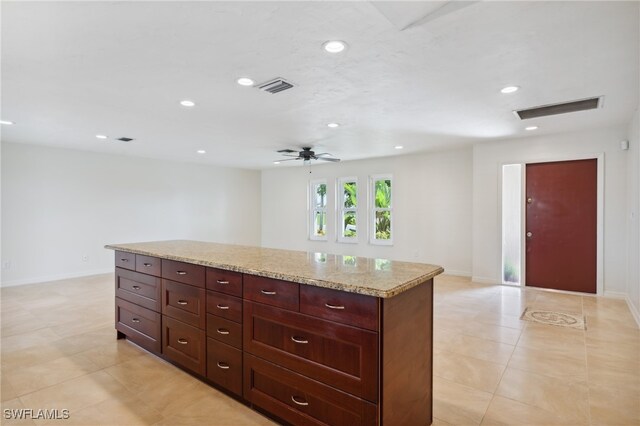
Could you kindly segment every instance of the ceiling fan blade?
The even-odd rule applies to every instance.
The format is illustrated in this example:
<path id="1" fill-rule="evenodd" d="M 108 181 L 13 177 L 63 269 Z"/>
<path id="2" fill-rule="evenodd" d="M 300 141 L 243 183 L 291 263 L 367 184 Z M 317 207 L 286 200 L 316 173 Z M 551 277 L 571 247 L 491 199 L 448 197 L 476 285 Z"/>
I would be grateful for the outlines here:
<path id="1" fill-rule="evenodd" d="M 299 155 L 297 154 L 283 154 L 285 153 L 281 154 L 284 156 L 291 157 L 299 157 Z"/>
<path id="2" fill-rule="evenodd" d="M 329 153 L 324 152 L 326 153 L 314 154 L 318 157 L 325 156 L 329 156 L 334 157 L 333 154 Z"/>
<path id="3" fill-rule="evenodd" d="M 275 152 L 282 153 L 292 153 L 297 152 L 297 151 L 290 149 L 282 149 Z"/>
<path id="4" fill-rule="evenodd" d="M 342 161 L 338 158 L 331 158 L 323 157 L 319 157 L 315 159 L 320 160 L 333 162 L 337 162 Z"/>
<path id="5" fill-rule="evenodd" d="M 303 158 L 299 157 L 295 157 L 297 158 L 281 159 L 276 160 L 274 161 L 281 162 L 288 161 L 299 160 Z"/>

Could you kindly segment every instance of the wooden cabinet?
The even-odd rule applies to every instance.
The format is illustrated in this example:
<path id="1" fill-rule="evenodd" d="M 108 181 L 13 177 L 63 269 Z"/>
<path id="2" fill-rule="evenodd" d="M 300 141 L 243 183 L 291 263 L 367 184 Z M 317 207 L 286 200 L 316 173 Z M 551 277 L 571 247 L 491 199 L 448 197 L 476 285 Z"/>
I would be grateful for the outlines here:
<path id="1" fill-rule="evenodd" d="M 292 424 L 299 425 L 377 425 L 377 409 L 376 405 L 350 395 L 291 371 L 244 352 L 244 396 L 255 404 Z"/>
<path id="2" fill-rule="evenodd" d="M 130 340 L 149 351 L 159 353 L 161 350 L 161 314 L 118 298 L 116 298 L 115 312 L 116 318 L 116 329 L 120 332 L 128 336 Z"/>
<path id="3" fill-rule="evenodd" d="M 432 280 L 389 298 L 379 298 L 148 256 L 117 251 L 115 259 L 116 303 L 116 325 L 119 335 L 187 370 L 250 405 L 294 425 L 429 425 L 431 421 L 432 391 Z"/>
<path id="4" fill-rule="evenodd" d="M 255 355 L 306 376 L 373 402 L 377 401 L 377 345 L 378 337 L 377 333 L 273 307 L 244 301 L 244 349 Z"/>
<path id="5" fill-rule="evenodd" d="M 163 314 L 162 321 L 163 333 L 162 337 L 163 351 L 164 355 L 171 360 L 203 376 L 205 375 L 206 361 L 206 338 L 205 331 L 189 325 L 164 315 Z"/>

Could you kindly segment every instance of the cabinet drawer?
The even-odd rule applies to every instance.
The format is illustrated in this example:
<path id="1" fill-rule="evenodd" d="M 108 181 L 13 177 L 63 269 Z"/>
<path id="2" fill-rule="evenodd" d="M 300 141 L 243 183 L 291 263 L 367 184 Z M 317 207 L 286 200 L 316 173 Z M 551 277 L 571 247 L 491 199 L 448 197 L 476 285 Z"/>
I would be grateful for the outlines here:
<path id="1" fill-rule="evenodd" d="M 377 402 L 378 360 L 378 337 L 377 333 L 285 310 L 245 301 L 243 308 L 244 315 L 243 330 L 243 346 L 244 350 L 262 358 L 322 382 L 373 402 Z"/>
<path id="2" fill-rule="evenodd" d="M 161 309 L 161 279 L 151 276 L 120 268 L 115 268 L 115 295 L 120 298 L 152 310 L 159 312 Z"/>
<path id="3" fill-rule="evenodd" d="M 158 313 L 115 297 L 115 315 L 116 329 L 126 335 L 128 339 L 136 343 L 140 346 L 152 352 L 161 353 L 161 315 Z"/>
<path id="4" fill-rule="evenodd" d="M 162 313 L 166 315 L 202 329 L 204 329 L 206 324 L 205 301 L 205 290 L 195 287 L 163 279 L 162 282 Z"/>
<path id="5" fill-rule="evenodd" d="M 163 278 L 200 287 L 205 287 L 205 267 L 200 265 L 196 265 L 183 262 L 162 259 L 161 274 Z"/>
<path id="6" fill-rule="evenodd" d="M 115 266 L 118 267 L 133 270 L 135 270 L 135 259 L 136 255 L 132 253 L 125 252 L 119 251 L 115 251 Z"/>
<path id="7" fill-rule="evenodd" d="M 207 291 L 207 295 L 206 308 L 207 312 L 227 319 L 238 323 L 242 323 L 242 299 L 221 293 L 211 291 Z"/>
<path id="8" fill-rule="evenodd" d="M 239 297 L 242 297 L 242 293 L 243 277 L 241 273 L 213 268 L 206 268 L 206 288 L 212 290 Z"/>
<path id="9" fill-rule="evenodd" d="M 162 338 L 163 354 L 171 360 L 203 376 L 205 375 L 206 361 L 206 338 L 204 330 L 201 330 L 163 315 L 162 320 L 163 333 Z"/>
<path id="10" fill-rule="evenodd" d="M 301 425 L 377 425 L 376 405 L 340 391 L 245 353 L 244 358 L 244 397 L 252 403 L 270 412 L 292 424 Z"/>
<path id="11" fill-rule="evenodd" d="M 300 288 L 300 312 L 326 319 L 371 330 L 378 331 L 378 299 L 375 297 L 345 292 L 331 289 L 302 285 Z"/>
<path id="12" fill-rule="evenodd" d="M 242 396 L 242 351 L 225 344 L 209 338 L 207 340 L 207 378 L 228 390 L 238 395 Z"/>
<path id="13" fill-rule="evenodd" d="M 135 270 L 139 272 L 151 275 L 157 276 L 161 276 L 161 259 L 149 256 L 140 255 L 136 255 L 135 266 Z"/>
<path id="14" fill-rule="evenodd" d="M 215 315 L 207 314 L 207 324 L 206 326 L 207 336 L 219 341 L 240 349 L 242 348 L 242 325 Z"/>
<path id="15" fill-rule="evenodd" d="M 244 279 L 244 283 L 243 294 L 244 298 L 250 300 L 291 310 L 298 311 L 299 307 L 299 284 L 285 281 L 245 274 Z"/>

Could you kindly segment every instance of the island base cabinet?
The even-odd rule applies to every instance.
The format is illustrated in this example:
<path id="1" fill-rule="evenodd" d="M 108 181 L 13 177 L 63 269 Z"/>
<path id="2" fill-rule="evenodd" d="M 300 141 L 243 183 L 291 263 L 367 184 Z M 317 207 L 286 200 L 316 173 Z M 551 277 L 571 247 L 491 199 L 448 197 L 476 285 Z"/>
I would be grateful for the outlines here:
<path id="1" fill-rule="evenodd" d="M 240 350 L 210 338 L 207 338 L 207 378 L 220 386 L 237 395 L 242 397 L 242 353 Z"/>
<path id="2" fill-rule="evenodd" d="M 163 315 L 162 320 L 162 324 L 163 334 L 162 338 L 163 352 L 166 358 L 204 377 L 206 370 L 206 363 L 205 359 L 206 349 L 206 338 L 205 331 L 191 326 Z"/>
<path id="3" fill-rule="evenodd" d="M 251 403 L 294 425 L 347 425 L 352 426 L 363 425 L 377 425 L 376 405 L 313 380 L 248 354 L 244 352 L 244 397 Z"/>

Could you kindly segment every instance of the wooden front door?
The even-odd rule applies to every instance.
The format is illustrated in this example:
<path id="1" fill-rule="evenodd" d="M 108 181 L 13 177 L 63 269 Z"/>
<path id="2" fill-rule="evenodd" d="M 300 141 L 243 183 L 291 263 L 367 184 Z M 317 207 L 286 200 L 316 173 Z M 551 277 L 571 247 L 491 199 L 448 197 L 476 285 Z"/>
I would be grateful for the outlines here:
<path id="1" fill-rule="evenodd" d="M 592 293 L 596 293 L 597 259 L 597 159 L 526 164 L 526 286 Z"/>

